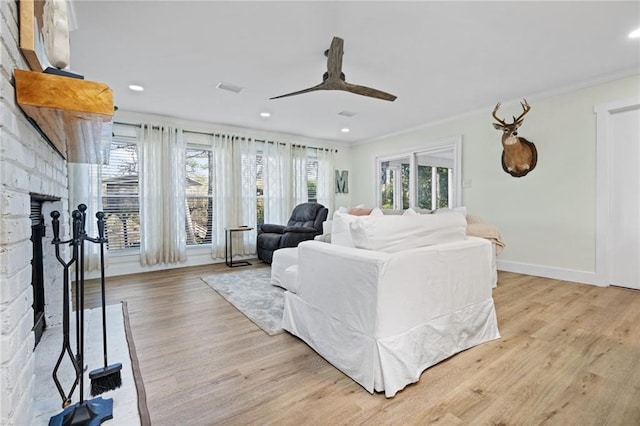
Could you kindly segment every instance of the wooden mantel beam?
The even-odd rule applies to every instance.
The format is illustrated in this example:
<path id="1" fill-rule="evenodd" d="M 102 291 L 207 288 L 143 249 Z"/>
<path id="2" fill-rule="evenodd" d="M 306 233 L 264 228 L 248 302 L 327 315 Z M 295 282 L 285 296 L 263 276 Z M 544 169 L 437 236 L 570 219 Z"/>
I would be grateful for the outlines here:
<path id="1" fill-rule="evenodd" d="M 17 102 L 27 115 L 32 118 L 51 141 L 69 162 L 92 163 L 99 163 L 103 162 L 102 137 L 105 126 L 111 127 L 114 110 L 113 93 L 106 84 L 50 74 L 14 69 Z"/>

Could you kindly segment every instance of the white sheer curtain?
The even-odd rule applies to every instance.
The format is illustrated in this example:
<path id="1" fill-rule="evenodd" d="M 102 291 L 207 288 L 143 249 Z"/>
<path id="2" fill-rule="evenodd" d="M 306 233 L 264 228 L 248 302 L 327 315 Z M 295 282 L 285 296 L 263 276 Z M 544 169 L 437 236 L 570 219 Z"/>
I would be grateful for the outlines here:
<path id="1" fill-rule="evenodd" d="M 229 224 L 233 226 L 244 225 L 255 227 L 257 218 L 257 151 L 256 142 L 249 138 L 238 138 L 234 143 L 234 175 L 236 194 L 236 222 Z M 251 231 L 239 232 L 234 233 L 233 248 L 234 246 L 234 254 L 256 254 L 256 229 Z"/>
<path id="2" fill-rule="evenodd" d="M 291 185 L 291 146 L 275 142 L 265 142 L 263 149 L 263 171 L 264 223 L 281 224 L 286 224 L 293 208 L 291 201 L 290 191 Z"/>
<path id="3" fill-rule="evenodd" d="M 213 157 L 213 179 L 212 188 L 213 204 L 212 221 L 213 225 L 212 254 L 212 258 L 223 258 L 225 249 L 225 228 L 235 221 L 235 193 L 233 171 L 233 137 L 228 135 L 216 135 L 211 137 Z"/>
<path id="4" fill-rule="evenodd" d="M 213 156 L 213 220 L 214 236 L 212 243 L 212 258 L 223 258 L 225 254 L 225 228 L 242 225 L 255 226 L 256 222 L 256 146 L 253 140 L 230 135 L 220 134 L 211 137 Z M 233 233 L 233 244 L 234 254 L 255 254 L 255 246 L 256 230 Z"/>
<path id="5" fill-rule="evenodd" d="M 139 166 L 140 186 L 140 212 L 141 264 L 146 265 L 182 262 L 186 260 L 185 203 L 185 162 L 186 152 L 182 131 L 172 126 L 154 125 L 145 125 L 142 129 Z"/>
<path id="6" fill-rule="evenodd" d="M 92 238 L 98 238 L 98 233 L 97 222 L 95 214 L 102 210 L 101 165 L 97 164 L 73 163 L 67 163 L 69 186 L 69 205 L 70 211 L 77 210 L 80 204 L 87 205 L 85 229 L 87 235 Z M 88 242 L 84 245 L 85 251 L 85 271 L 99 270 L 100 266 L 100 245 Z M 105 264 L 107 259 L 107 252 L 105 244 Z"/>
<path id="7" fill-rule="evenodd" d="M 294 145 L 291 148 L 291 171 L 292 182 L 290 194 L 291 198 L 290 202 L 291 210 L 297 205 L 308 201 L 307 172 L 307 159 L 308 155 L 306 146 Z"/>
<path id="8" fill-rule="evenodd" d="M 318 174 L 317 197 L 318 202 L 328 208 L 329 212 L 329 218 L 331 218 L 335 209 L 335 182 L 334 184 L 335 175 L 334 171 L 335 167 L 334 163 L 335 151 L 331 149 L 317 149 L 316 155 L 318 163 Z"/>

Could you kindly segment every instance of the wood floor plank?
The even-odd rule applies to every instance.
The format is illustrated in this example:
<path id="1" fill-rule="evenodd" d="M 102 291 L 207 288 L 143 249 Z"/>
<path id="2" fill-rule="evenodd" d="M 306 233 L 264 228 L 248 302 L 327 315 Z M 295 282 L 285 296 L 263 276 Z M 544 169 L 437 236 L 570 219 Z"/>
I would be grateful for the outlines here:
<path id="1" fill-rule="evenodd" d="M 267 335 L 202 281 L 200 277 L 232 271 L 222 264 L 107 278 L 108 304 L 126 299 L 153 425 L 326 425 L 426 425 L 540 425 L 640 425 L 640 292 L 616 287 L 603 288 L 500 271 L 494 297 L 502 338 L 464 351 L 423 372 L 421 379 L 389 399 L 378 393 L 372 395 L 319 356 L 303 342 L 290 334 Z M 99 281 L 87 281 L 85 292 L 85 307 L 94 307 L 100 304 Z M 269 266 L 255 260 L 250 268 L 264 268 Z"/>

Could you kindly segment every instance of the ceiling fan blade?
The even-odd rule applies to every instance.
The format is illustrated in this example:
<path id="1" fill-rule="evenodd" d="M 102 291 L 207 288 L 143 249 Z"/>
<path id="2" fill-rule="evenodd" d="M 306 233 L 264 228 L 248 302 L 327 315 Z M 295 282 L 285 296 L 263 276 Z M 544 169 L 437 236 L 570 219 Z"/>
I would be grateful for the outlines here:
<path id="1" fill-rule="evenodd" d="M 395 101 L 396 96 L 379 90 L 363 86 L 346 83 L 344 74 L 342 72 L 342 61 L 344 40 L 338 37 L 333 37 L 330 48 L 325 53 L 327 57 L 327 72 L 323 77 L 323 82 L 315 86 L 305 89 L 274 97 L 270 98 L 272 100 L 301 94 L 319 90 L 339 90 L 373 98 L 390 101 Z"/>
<path id="2" fill-rule="evenodd" d="M 345 83 L 341 89 L 359 95 L 366 96 L 383 100 L 394 101 L 398 97 L 396 96 L 380 90 L 363 86 Z"/>
<path id="3" fill-rule="evenodd" d="M 274 97 L 268 98 L 271 100 L 287 97 L 297 95 L 314 91 L 319 90 L 324 90 L 323 85 L 324 84 L 320 84 L 309 88 L 297 91 L 285 94 Z"/>
<path id="4" fill-rule="evenodd" d="M 328 79 L 340 78 L 342 70 L 343 45 L 344 43 L 343 39 L 337 37 L 333 37 L 331 45 L 328 51 L 327 67 L 328 75 Z"/>

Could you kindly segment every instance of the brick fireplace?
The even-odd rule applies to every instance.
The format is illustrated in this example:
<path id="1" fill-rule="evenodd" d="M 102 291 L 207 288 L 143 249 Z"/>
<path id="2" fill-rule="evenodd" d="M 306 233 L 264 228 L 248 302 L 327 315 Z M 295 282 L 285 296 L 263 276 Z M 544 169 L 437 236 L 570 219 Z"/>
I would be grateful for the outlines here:
<path id="1" fill-rule="evenodd" d="M 33 269 L 31 264 L 33 255 L 31 205 L 33 198 L 40 199 L 46 228 L 42 243 L 42 277 L 44 285 L 44 320 L 48 327 L 60 324 L 62 305 L 62 274 L 51 243 L 51 220 L 49 214 L 53 209 L 62 212 L 61 235 L 68 235 L 68 183 L 66 162 L 61 156 L 34 128 L 15 102 L 15 93 L 13 85 L 13 72 L 15 68 L 29 69 L 18 48 L 18 5 L 16 1 L 1 1 L 0 6 L 0 51 L 1 55 L 0 78 L 0 173 L 0 294 L 0 425 L 26 425 L 32 422 L 34 388 L 37 384 L 34 374 L 34 300 L 32 284 Z"/>

